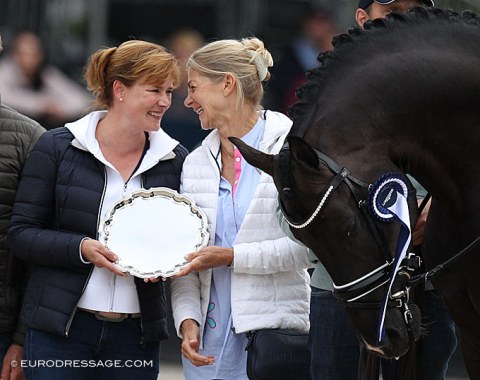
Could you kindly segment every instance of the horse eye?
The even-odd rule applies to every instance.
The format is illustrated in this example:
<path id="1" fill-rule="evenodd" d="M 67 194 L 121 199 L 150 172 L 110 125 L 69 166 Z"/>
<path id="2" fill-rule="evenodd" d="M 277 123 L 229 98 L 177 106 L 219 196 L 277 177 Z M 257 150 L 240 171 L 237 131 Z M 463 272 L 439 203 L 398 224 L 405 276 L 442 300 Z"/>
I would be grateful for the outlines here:
<path id="1" fill-rule="evenodd" d="M 357 218 L 355 217 L 354 217 L 347 226 L 346 233 L 347 238 L 351 237 L 357 232 L 358 228 Z"/>
<path id="2" fill-rule="evenodd" d="M 282 190 L 282 192 L 286 199 L 292 199 L 293 197 L 293 191 L 288 187 L 284 187 Z"/>

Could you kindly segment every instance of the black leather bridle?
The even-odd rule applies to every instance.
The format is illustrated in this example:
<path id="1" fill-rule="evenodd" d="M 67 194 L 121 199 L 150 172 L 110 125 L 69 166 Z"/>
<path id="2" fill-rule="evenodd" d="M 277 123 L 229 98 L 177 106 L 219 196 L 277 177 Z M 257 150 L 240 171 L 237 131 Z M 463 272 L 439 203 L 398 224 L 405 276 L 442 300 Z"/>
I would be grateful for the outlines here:
<path id="1" fill-rule="evenodd" d="M 391 280 L 393 260 L 393 256 L 387 246 L 383 233 L 377 224 L 379 223 L 372 215 L 369 210 L 368 202 L 364 195 L 371 189 L 371 185 L 364 182 L 354 177 L 350 172 L 328 156 L 312 147 L 319 160 L 323 162 L 334 176 L 327 185 L 320 195 L 318 205 L 314 211 L 300 223 L 295 222 L 290 219 L 280 199 L 279 202 L 284 218 L 293 229 L 303 229 L 310 225 L 321 211 L 333 192 L 342 183 L 346 184 L 368 224 L 377 245 L 385 258 L 385 263 L 372 271 L 349 283 L 341 285 L 334 285 L 333 295 L 347 307 L 360 309 L 379 308 L 383 305 L 382 302 L 361 302 L 362 298 L 379 288 L 385 285 Z M 420 258 L 410 253 L 398 272 L 398 276 L 405 276 L 403 288 L 390 295 L 387 306 L 402 309 L 406 324 L 411 328 L 412 316 L 408 306 L 410 291 L 408 283 L 412 271 L 420 267 Z M 279 155 L 290 149 L 286 141 Z"/>

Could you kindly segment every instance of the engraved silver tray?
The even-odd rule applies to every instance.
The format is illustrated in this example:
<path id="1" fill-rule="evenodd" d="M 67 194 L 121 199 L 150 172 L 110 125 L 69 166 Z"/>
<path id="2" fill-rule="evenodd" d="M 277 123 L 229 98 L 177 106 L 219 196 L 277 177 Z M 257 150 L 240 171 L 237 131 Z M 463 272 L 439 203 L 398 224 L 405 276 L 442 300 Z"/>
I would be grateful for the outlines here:
<path id="1" fill-rule="evenodd" d="M 159 187 L 146 190 L 135 191 L 129 197 L 118 202 L 113 206 L 103 225 L 103 244 L 118 256 L 118 260 L 114 264 L 122 271 L 141 278 L 164 277 L 169 277 L 178 273 L 187 263 L 184 258 L 186 254 L 196 251 L 207 245 L 209 239 L 208 224 L 206 216 L 188 197 L 168 188 Z"/>

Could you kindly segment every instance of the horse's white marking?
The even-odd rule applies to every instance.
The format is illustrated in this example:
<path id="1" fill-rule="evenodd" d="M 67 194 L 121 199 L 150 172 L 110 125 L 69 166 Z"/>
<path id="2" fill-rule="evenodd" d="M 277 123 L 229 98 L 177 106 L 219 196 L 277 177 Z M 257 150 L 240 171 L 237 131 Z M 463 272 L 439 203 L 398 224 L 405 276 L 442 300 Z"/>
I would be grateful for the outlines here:
<path id="1" fill-rule="evenodd" d="M 377 347 L 374 347 L 370 345 L 362 338 L 363 341 L 367 349 L 371 351 L 375 352 L 381 355 L 382 356 L 384 356 L 384 351 L 381 349 Z"/>

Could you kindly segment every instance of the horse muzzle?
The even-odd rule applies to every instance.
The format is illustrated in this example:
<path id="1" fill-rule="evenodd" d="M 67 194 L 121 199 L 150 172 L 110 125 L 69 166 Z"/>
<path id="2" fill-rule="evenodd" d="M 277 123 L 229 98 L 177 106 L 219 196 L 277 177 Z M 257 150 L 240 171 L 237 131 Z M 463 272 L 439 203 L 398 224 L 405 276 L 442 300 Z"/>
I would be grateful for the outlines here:
<path id="1" fill-rule="evenodd" d="M 383 340 L 379 343 L 368 342 L 365 338 L 361 338 L 368 350 L 372 351 L 384 358 L 398 358 L 406 354 L 420 337 L 421 314 L 419 307 L 415 304 L 409 304 L 408 307 L 407 317 L 405 316 L 405 312 L 400 309 L 390 309 L 386 316 L 385 327 L 385 335 Z M 408 322 L 405 322 L 408 317 Z"/>

